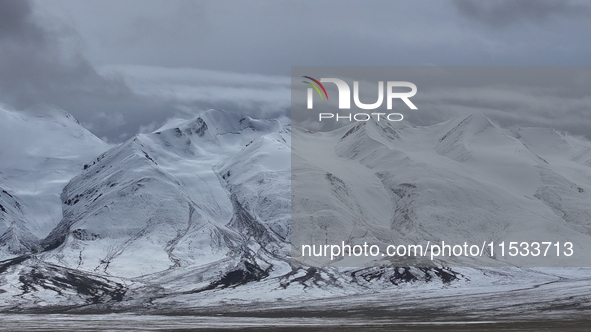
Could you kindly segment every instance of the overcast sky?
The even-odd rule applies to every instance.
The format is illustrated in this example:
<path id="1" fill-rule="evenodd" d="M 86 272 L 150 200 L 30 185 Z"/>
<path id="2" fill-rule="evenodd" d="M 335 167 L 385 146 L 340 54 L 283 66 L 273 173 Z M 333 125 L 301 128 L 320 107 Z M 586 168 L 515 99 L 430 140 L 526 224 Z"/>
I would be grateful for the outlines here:
<path id="1" fill-rule="evenodd" d="M 250 1 L 46 0 L 40 1 L 0 0 L 0 102 L 17 110 L 39 103 L 54 104 L 70 112 L 98 136 L 117 143 L 138 132 L 154 129 L 170 117 L 185 116 L 207 108 L 226 109 L 261 117 L 274 117 L 288 114 L 290 105 L 290 70 L 292 66 L 313 65 L 348 66 L 496 66 L 500 65 L 521 66 L 588 66 L 591 62 L 591 1 L 500 0 L 492 1 L 467 0 L 357 1 Z M 530 111 L 519 114 L 497 110 L 490 115 L 495 121 L 535 126 L 546 123 Z M 572 121 L 557 124 L 557 129 L 590 136 L 586 131 L 591 125 L 591 115 L 579 112 L 575 127 Z M 434 119 L 426 116 L 419 119 L 428 122 Z"/>

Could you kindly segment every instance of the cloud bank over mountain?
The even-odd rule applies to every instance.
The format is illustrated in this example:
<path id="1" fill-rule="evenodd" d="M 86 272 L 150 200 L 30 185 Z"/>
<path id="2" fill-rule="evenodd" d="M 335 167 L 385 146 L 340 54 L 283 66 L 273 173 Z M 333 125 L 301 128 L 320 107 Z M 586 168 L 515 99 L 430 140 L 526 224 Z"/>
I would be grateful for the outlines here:
<path id="1" fill-rule="evenodd" d="M 96 135 L 114 142 L 120 142 L 143 130 L 161 125 L 170 117 L 183 116 L 190 118 L 197 112 L 211 108 L 226 109 L 257 117 L 289 115 L 287 84 L 291 66 L 312 65 L 373 66 L 518 65 L 589 65 L 590 53 L 585 32 L 590 29 L 588 4 L 578 1 L 551 2 L 543 1 L 496 2 L 489 4 L 471 1 L 416 1 L 405 3 L 367 1 L 361 8 L 356 1 L 340 1 L 337 7 L 326 1 L 312 4 L 286 1 L 281 3 L 255 2 L 251 6 L 239 1 L 169 1 L 165 3 L 156 1 L 9 1 L 1 2 L 0 44 L 4 52 L 0 62 L 0 102 L 18 110 L 40 103 L 53 104 L 71 113 Z M 577 111 L 562 110 L 564 122 L 556 121 L 550 112 L 484 110 L 490 117 L 503 123 L 537 125 L 553 121 L 555 128 L 582 135 L 588 120 Z M 414 118 L 415 124 L 431 124 L 442 120 L 448 116 L 431 118 Z M 464 105 L 475 109 L 480 105 Z"/>

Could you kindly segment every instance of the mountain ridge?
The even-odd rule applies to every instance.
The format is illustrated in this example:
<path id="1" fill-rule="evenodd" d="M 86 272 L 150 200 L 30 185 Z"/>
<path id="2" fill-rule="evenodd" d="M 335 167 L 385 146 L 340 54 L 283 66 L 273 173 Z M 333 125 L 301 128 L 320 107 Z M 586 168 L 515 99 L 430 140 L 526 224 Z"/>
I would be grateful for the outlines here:
<path id="1" fill-rule="evenodd" d="M 336 238 L 352 244 L 365 242 L 378 244 L 415 243 L 421 239 L 464 241 L 502 240 L 531 232 L 536 236 L 554 234 L 573 241 L 583 252 L 591 229 L 591 215 L 586 207 L 591 184 L 589 142 L 543 130 L 523 128 L 508 130 L 494 124 L 483 114 L 473 114 L 428 127 L 369 122 L 322 133 L 304 132 L 273 119 L 261 120 L 219 110 L 209 110 L 186 120 L 175 120 L 148 134 L 139 134 L 88 159 L 72 159 L 77 170 L 62 187 L 59 204 L 63 209 L 62 219 L 31 249 L 24 246 L 17 255 L 0 257 L 0 285 L 0 302 L 15 309 L 34 310 L 39 302 L 58 307 L 71 303 L 104 305 L 120 310 L 170 308 L 176 303 L 181 310 L 222 300 L 231 303 L 247 303 L 253 299 L 271 305 L 297 302 L 300 296 L 315 299 L 411 288 L 443 291 L 448 287 L 467 287 L 472 283 L 515 282 L 520 275 L 527 275 L 536 283 L 567 274 L 558 269 L 549 276 L 535 270 L 513 269 L 515 264 L 497 259 L 485 260 L 438 259 L 434 261 L 406 262 L 384 259 L 374 262 L 339 259 L 333 262 L 300 260 L 292 245 L 298 241 L 329 243 Z M 13 209 L 16 204 L 0 193 L 0 204 L 10 206 L 11 220 L 31 221 Z M 79 279 L 92 286 L 82 291 L 75 291 Z M 544 149 L 545 140 L 556 142 L 558 148 Z M 579 278 L 586 271 L 572 273 Z"/>

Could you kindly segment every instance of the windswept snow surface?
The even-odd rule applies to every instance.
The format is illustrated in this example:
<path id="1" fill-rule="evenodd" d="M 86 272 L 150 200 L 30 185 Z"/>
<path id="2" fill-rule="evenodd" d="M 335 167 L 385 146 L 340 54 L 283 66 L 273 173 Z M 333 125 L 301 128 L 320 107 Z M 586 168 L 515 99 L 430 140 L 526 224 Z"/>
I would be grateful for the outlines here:
<path id="1" fill-rule="evenodd" d="M 464 266 L 591 266 L 591 210 L 589 152 L 590 143 L 548 129 L 532 128 L 505 130 L 494 124 L 483 113 L 476 113 L 429 127 L 410 127 L 403 124 L 393 125 L 386 121 L 371 121 L 353 124 L 329 133 L 293 132 L 293 182 L 294 202 L 292 230 L 293 257 L 297 259 L 304 244 L 361 244 L 365 243 L 379 245 L 384 253 L 386 245 L 439 243 L 487 245 L 494 241 L 494 257 L 490 258 L 490 250 L 480 257 L 468 257 L 408 260 L 388 257 L 344 257 L 334 260 L 329 257 L 300 257 L 303 263 L 312 265 L 355 266 L 394 264 Z M 574 254 L 569 257 L 563 255 L 509 256 L 507 249 L 502 257 L 498 245 L 504 241 L 507 245 L 511 242 L 572 242 Z"/>
<path id="2" fill-rule="evenodd" d="M 64 186 L 82 170 L 84 163 L 110 148 L 107 144 L 88 131 L 71 115 L 57 107 L 45 105 L 37 105 L 24 111 L 18 112 L 0 108 L 0 202 L 2 206 L 0 214 L 0 255 L 4 259 L 38 248 L 38 240 L 45 237 L 58 224 L 62 217 L 62 204 L 60 196 Z"/>
<path id="3" fill-rule="evenodd" d="M 260 120 L 225 111 L 209 110 L 185 121 L 174 120 L 150 134 L 141 134 L 113 148 L 93 136 L 62 110 L 44 109 L 22 113 L 2 110 L 0 194 L 0 233 L 0 312 L 48 312 L 221 313 L 237 312 L 249 316 L 261 310 L 282 318 L 296 312 L 311 315 L 348 310 L 369 315 L 368 306 L 381 315 L 403 320 L 429 315 L 445 321 L 463 315 L 478 319 L 501 317 L 574 317 L 588 312 L 590 271 L 584 261 L 569 262 L 580 268 L 528 268 L 500 259 L 467 262 L 442 259 L 426 264 L 400 264 L 396 261 L 364 262 L 340 260 L 328 267 L 323 261 L 292 260 L 291 241 L 344 241 L 383 244 L 424 239 L 454 241 L 508 240 L 521 237 L 573 241 L 576 251 L 588 252 L 590 217 L 588 205 L 591 186 L 591 143 L 546 129 L 530 128 L 501 129 L 480 113 L 428 127 L 395 126 L 382 122 L 355 124 L 327 133 L 306 132 L 272 119 Z M 514 309 L 503 309 L 500 304 L 511 302 Z M 553 266 L 544 260 L 539 266 Z"/>
<path id="4" fill-rule="evenodd" d="M 42 255 L 45 260 L 61 265 L 120 276 L 135 277 L 179 269 L 203 270 L 203 273 L 220 273 L 240 265 L 243 256 L 270 255 L 276 250 L 277 237 L 288 235 L 280 227 L 288 223 L 289 207 L 289 188 L 285 181 L 289 175 L 289 135 L 276 120 L 255 120 L 226 112 L 211 110 L 176 127 L 157 131 L 151 134 L 138 136 L 98 157 L 89 167 L 66 186 L 62 196 L 64 203 L 64 218 L 42 244 L 57 248 Z M 266 274 L 271 264 L 253 267 L 253 274 Z M 270 226 L 278 225 L 279 235 Z"/>

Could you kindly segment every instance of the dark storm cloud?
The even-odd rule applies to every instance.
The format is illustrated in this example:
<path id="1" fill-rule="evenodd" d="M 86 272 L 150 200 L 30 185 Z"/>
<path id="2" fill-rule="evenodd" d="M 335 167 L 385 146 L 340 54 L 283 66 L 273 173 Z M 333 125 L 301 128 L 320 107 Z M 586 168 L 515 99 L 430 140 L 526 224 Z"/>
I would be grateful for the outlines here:
<path id="1" fill-rule="evenodd" d="M 584 3 L 535 0 L 461 2 L 423 0 L 403 1 L 367 0 L 309 1 L 239 1 L 229 0 L 207 1 L 158 1 L 142 0 L 114 1 L 110 0 L 77 2 L 69 0 L 52 0 L 38 4 L 45 9 L 65 7 L 72 12 L 63 19 L 77 18 L 76 28 L 86 39 L 89 59 L 96 64 L 131 64 L 179 68 L 188 67 L 237 72 L 288 76 L 291 65 L 358 65 L 362 66 L 431 65 L 533 65 L 588 64 L 591 56 L 586 36 L 591 27 L 586 17 L 587 7 Z M 501 25 L 510 22 L 533 22 L 542 24 L 517 24 L 511 29 L 480 29 L 477 22 Z M 561 24 L 543 24 L 556 21 Z"/>
<path id="2" fill-rule="evenodd" d="M 91 64 L 76 49 L 68 50 L 62 39 L 68 35 L 62 35 L 63 31 L 47 29 L 41 26 L 33 15 L 32 4 L 28 1 L 9 0 L 0 2 L 0 46 L 2 53 L 0 60 L 0 93 L 1 101 L 17 109 L 23 109 L 39 103 L 54 104 L 70 111 L 83 121 L 92 118 L 92 113 L 80 112 L 93 102 L 104 105 L 103 100 L 125 100 L 132 96 L 131 92 L 122 81 L 107 79 L 98 74 Z"/>
<path id="3" fill-rule="evenodd" d="M 31 4 L 27 1 L 16 0 L 0 1 L 0 45 L 2 49 L 2 56 L 0 60 L 0 84 L 3 96 L 16 107 L 22 107 L 32 103 L 44 101 L 48 102 L 59 92 L 76 94 L 97 94 L 107 97 L 119 96 L 128 92 L 123 83 L 105 79 L 97 74 L 93 67 L 80 53 L 75 50 L 68 52 L 63 49 L 60 37 L 56 32 L 42 28 L 36 21 L 32 14 Z"/>
<path id="4" fill-rule="evenodd" d="M 42 31 L 34 25 L 29 23 L 28 19 L 32 11 L 30 3 L 27 1 L 20 1 L 8 0 L 0 3 L 0 38 L 17 38 L 27 40 L 34 40 L 39 41 L 42 39 L 43 35 Z"/>
<path id="5" fill-rule="evenodd" d="M 37 103 L 52 103 L 70 112 L 96 134 L 116 141 L 160 124 L 177 113 L 190 114 L 209 108 L 225 109 L 263 117 L 289 114 L 289 76 L 291 67 L 300 65 L 383 66 L 424 65 L 428 66 L 567 65 L 589 65 L 591 56 L 588 40 L 591 25 L 587 3 L 573 1 L 507 1 L 481 2 L 416 0 L 412 1 L 354 0 L 326 1 L 237 1 L 231 0 L 203 1 L 102 0 L 98 1 L 53 0 L 49 1 L 0 1 L 0 102 L 21 109 Z M 416 124 L 426 123 L 434 119 L 416 117 Z"/>
<path id="6" fill-rule="evenodd" d="M 209 108 L 227 108 L 255 116 L 264 114 L 276 116 L 287 112 L 286 108 L 271 100 L 277 111 L 272 112 L 264 99 L 269 99 L 260 92 L 264 87 L 258 86 L 258 90 L 250 90 L 251 96 L 239 97 L 245 93 L 242 85 L 251 87 L 257 82 L 256 78 L 235 85 L 232 81 L 235 77 L 225 77 L 225 82 L 223 73 L 210 73 L 204 76 L 211 78 L 209 82 L 200 82 L 192 86 L 202 89 L 192 90 L 190 84 L 178 84 L 172 87 L 173 93 L 166 91 L 166 79 L 161 77 L 149 87 L 150 93 L 142 89 L 146 84 L 130 86 L 123 78 L 135 78 L 124 73 L 99 73 L 96 68 L 86 57 L 78 46 L 81 42 L 73 28 L 60 22 L 35 15 L 34 6 L 40 3 L 17 0 L 0 1 L 0 102 L 16 109 L 24 109 L 37 104 L 53 104 L 73 114 L 90 130 L 98 136 L 113 141 L 122 141 L 144 128 L 153 127 L 180 112 L 185 115 Z M 171 38 L 177 25 L 169 23 L 175 20 L 159 21 L 147 18 L 140 27 L 138 19 L 133 20 L 132 34 L 139 34 L 141 30 L 148 31 L 164 39 Z M 157 33 L 162 26 L 167 26 L 167 33 Z M 133 43 L 131 36 L 126 42 Z M 185 16 L 187 11 L 178 11 Z M 182 74 L 179 82 L 185 81 Z M 268 81 L 265 86 L 273 87 Z M 148 67 L 142 73 L 150 72 Z M 196 97 L 189 97 L 196 91 Z M 217 84 L 211 84 L 217 78 Z M 173 79 L 177 72 L 172 72 Z"/>
<path id="7" fill-rule="evenodd" d="M 495 0 L 491 1 L 473 0 L 452 0 L 462 16 L 481 22 L 492 27 L 499 28 L 514 24 L 520 24 L 527 21 L 543 24 L 556 17 L 578 18 L 591 16 L 591 7 L 587 4 L 564 0 Z"/>

